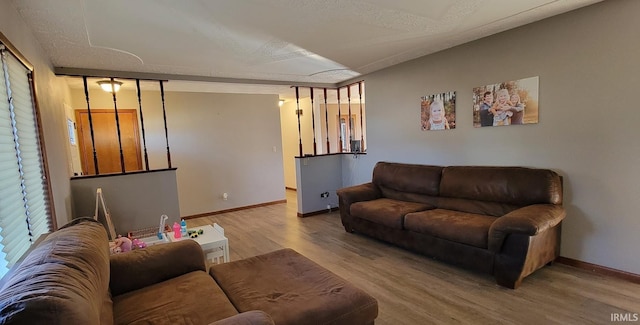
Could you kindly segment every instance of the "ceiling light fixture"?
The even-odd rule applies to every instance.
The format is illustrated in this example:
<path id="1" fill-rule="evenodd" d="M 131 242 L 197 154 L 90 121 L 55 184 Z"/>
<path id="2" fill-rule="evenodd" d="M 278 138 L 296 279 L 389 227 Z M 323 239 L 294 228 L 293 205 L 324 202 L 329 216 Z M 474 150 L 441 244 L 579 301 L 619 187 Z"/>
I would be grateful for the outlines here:
<path id="1" fill-rule="evenodd" d="M 97 84 L 106 92 L 110 92 L 108 93 L 114 92 L 118 92 L 123 82 L 117 81 L 114 80 L 113 82 L 110 80 L 102 80 L 97 82 Z"/>

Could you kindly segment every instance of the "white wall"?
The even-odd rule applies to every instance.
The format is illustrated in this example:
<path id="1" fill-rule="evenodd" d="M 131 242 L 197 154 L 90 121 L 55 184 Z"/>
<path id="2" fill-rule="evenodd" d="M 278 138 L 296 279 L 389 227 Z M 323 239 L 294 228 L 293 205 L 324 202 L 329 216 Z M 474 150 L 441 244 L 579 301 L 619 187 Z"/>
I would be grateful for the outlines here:
<path id="1" fill-rule="evenodd" d="M 336 190 L 342 187 L 342 160 L 341 155 L 320 155 L 311 157 L 295 158 L 295 163 L 297 179 L 297 202 L 299 214 L 307 214 L 325 210 L 329 211 L 328 205 L 332 209 L 338 207 L 338 200 Z M 323 197 L 320 195 L 325 192 L 329 192 L 329 197 Z"/>
<path id="2" fill-rule="evenodd" d="M 345 186 L 370 181 L 373 165 L 379 160 L 446 165 L 511 165 L 550 168 L 564 176 L 564 205 L 568 212 L 563 228 L 561 256 L 640 274 L 640 260 L 635 258 L 640 242 L 640 220 L 638 214 L 640 191 L 640 145 L 638 128 L 640 113 L 637 104 L 640 70 L 640 44 L 638 40 L 640 1 L 621 0 L 604 2 L 399 65 L 366 76 L 368 137 L 367 154 L 356 159 L 347 155 L 343 156 Z M 472 128 L 472 87 L 531 76 L 540 76 L 540 109 L 539 124 L 519 126 Z M 420 131 L 420 96 L 457 90 L 457 126 L 455 130 L 436 132 Z"/>
<path id="3" fill-rule="evenodd" d="M 38 100 L 41 115 L 43 134 L 45 138 L 45 151 L 47 156 L 52 190 L 54 210 L 59 227 L 71 220 L 72 209 L 71 194 L 69 180 L 72 170 L 68 160 L 68 142 L 64 103 L 69 103 L 69 95 L 67 85 L 62 79 L 55 76 L 50 63 L 39 44 L 10 1 L 0 1 L 0 30 L 9 40 L 26 58 L 34 67 L 34 78 L 36 86 L 35 92 Z"/>
<path id="4" fill-rule="evenodd" d="M 254 95 L 177 92 L 166 92 L 165 99 L 172 167 L 177 167 L 177 180 L 181 216 L 187 216 L 277 201 L 285 199 L 280 125 L 277 95 Z M 151 169 L 168 168 L 160 92 L 156 91 L 143 91 L 142 100 L 147 147 Z M 91 109 L 113 108 L 112 96 L 98 89 L 90 93 Z M 123 90 L 117 93 L 118 109 L 138 109 L 136 92 Z M 74 109 L 87 109 L 83 91 L 75 88 L 72 92 Z M 222 200 L 222 193 L 228 193 L 228 200 Z"/>

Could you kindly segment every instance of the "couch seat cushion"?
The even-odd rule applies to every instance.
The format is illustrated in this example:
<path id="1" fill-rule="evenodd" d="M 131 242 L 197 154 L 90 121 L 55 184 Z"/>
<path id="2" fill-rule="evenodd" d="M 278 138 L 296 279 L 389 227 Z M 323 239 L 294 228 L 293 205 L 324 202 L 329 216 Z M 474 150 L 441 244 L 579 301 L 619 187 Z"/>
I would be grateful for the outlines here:
<path id="1" fill-rule="evenodd" d="M 372 324 L 378 313 L 377 302 L 374 298 L 333 273 L 291 249 L 284 249 L 253 257 L 211 266 L 210 273 L 224 290 L 235 307 L 241 312 L 252 310 L 262 310 L 271 316 L 276 325 L 320 324 L 346 325 L 359 324 Z"/>
<path id="2" fill-rule="evenodd" d="M 434 209 L 432 210 L 410 213 L 405 216 L 404 226 L 407 230 L 430 235 L 435 237 L 486 249 L 488 246 L 488 236 L 490 225 L 498 218 L 490 216 L 469 213 L 442 209 Z"/>
<path id="3" fill-rule="evenodd" d="M 113 305 L 115 324 L 206 324 L 238 314 L 237 311 L 214 280 L 205 271 L 195 271 L 144 288 L 113 297 Z"/>
<path id="4" fill-rule="evenodd" d="M 355 217 L 361 218 L 379 224 L 396 229 L 403 229 L 403 224 L 404 216 L 408 213 L 420 211 L 434 208 L 433 206 L 423 203 L 410 202 L 384 198 L 368 201 L 364 201 L 353 203 L 350 208 L 350 214 Z"/>

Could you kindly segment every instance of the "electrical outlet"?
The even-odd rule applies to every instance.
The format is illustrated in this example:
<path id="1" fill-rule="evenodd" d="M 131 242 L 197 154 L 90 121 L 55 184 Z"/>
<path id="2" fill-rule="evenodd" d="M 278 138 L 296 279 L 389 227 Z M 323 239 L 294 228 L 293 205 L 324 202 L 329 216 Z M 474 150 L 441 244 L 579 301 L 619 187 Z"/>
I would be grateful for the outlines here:
<path id="1" fill-rule="evenodd" d="M 331 204 L 330 206 L 328 203 L 327 208 L 329 211 L 330 213 L 331 209 Z"/>
<path id="2" fill-rule="evenodd" d="M 227 194 L 226 192 L 222 194 L 222 198 L 223 200 L 227 200 L 228 198 L 228 192 Z"/>

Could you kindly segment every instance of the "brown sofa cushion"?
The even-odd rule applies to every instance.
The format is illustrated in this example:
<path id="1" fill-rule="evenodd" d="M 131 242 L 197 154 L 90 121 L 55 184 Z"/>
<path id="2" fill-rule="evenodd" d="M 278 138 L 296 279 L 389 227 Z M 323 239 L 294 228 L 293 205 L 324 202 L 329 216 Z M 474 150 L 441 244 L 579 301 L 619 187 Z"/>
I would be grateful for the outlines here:
<path id="1" fill-rule="evenodd" d="M 368 220 L 375 223 L 387 226 L 392 228 L 399 229 L 403 229 L 404 216 L 408 213 L 435 208 L 428 204 L 395 200 L 386 198 L 376 199 L 376 200 L 356 202 L 351 205 L 350 212 L 352 216 Z"/>
<path id="2" fill-rule="evenodd" d="M 430 210 L 406 214 L 404 225 L 405 229 L 416 232 L 481 248 L 488 248 L 488 235 L 490 226 L 497 218 L 489 216 L 442 209 Z"/>
<path id="3" fill-rule="evenodd" d="M 275 325 L 272 318 L 269 315 L 262 311 L 254 310 L 240 313 L 234 316 L 229 317 L 215 322 L 208 325 Z"/>
<path id="4" fill-rule="evenodd" d="M 562 204 L 562 181 L 559 175 L 551 170 L 516 167 L 461 166 L 444 167 L 440 189 L 440 196 L 494 202 L 523 206 L 544 203 Z"/>
<path id="5" fill-rule="evenodd" d="M 322 324 L 347 325 L 372 324 L 377 315 L 377 302 L 374 298 L 322 267 L 291 249 L 284 249 L 259 256 L 212 266 L 209 271 L 239 311 L 262 310 L 269 314 L 277 325 L 300 324 Z"/>
<path id="6" fill-rule="evenodd" d="M 518 209 L 522 207 L 520 206 L 498 202 L 494 202 L 456 198 L 441 197 L 438 200 L 437 206 L 439 209 L 452 210 L 476 214 L 488 215 L 489 216 L 499 217 Z"/>
<path id="7" fill-rule="evenodd" d="M 206 268 L 204 256 L 201 246 L 193 240 L 182 240 L 182 241 L 150 246 L 144 249 L 134 250 L 126 253 L 113 255 L 110 258 L 110 269 L 111 275 L 110 284 L 111 292 L 115 296 L 147 286 L 167 280 L 180 275 L 199 270 L 206 272 Z"/>
<path id="8" fill-rule="evenodd" d="M 419 165 L 405 164 L 382 162 L 378 162 L 373 170 L 372 183 L 379 187 L 382 191 L 383 196 L 395 199 L 401 199 L 403 198 L 394 196 L 403 193 L 412 193 L 419 194 L 423 196 L 439 196 L 441 175 L 443 167 L 437 166 Z"/>
<path id="9" fill-rule="evenodd" d="M 96 324 L 112 322 L 110 306 L 108 299 L 109 269 L 109 249 L 106 231 L 101 224 L 89 219 L 79 219 L 51 234 L 32 251 L 17 268 L 0 293 L 0 323 L 5 324 Z"/>
<path id="10" fill-rule="evenodd" d="M 207 273 L 203 271 L 194 271 L 165 281 L 117 296 L 113 297 L 115 324 L 206 324 L 235 315 L 238 313 L 224 293 Z"/>

